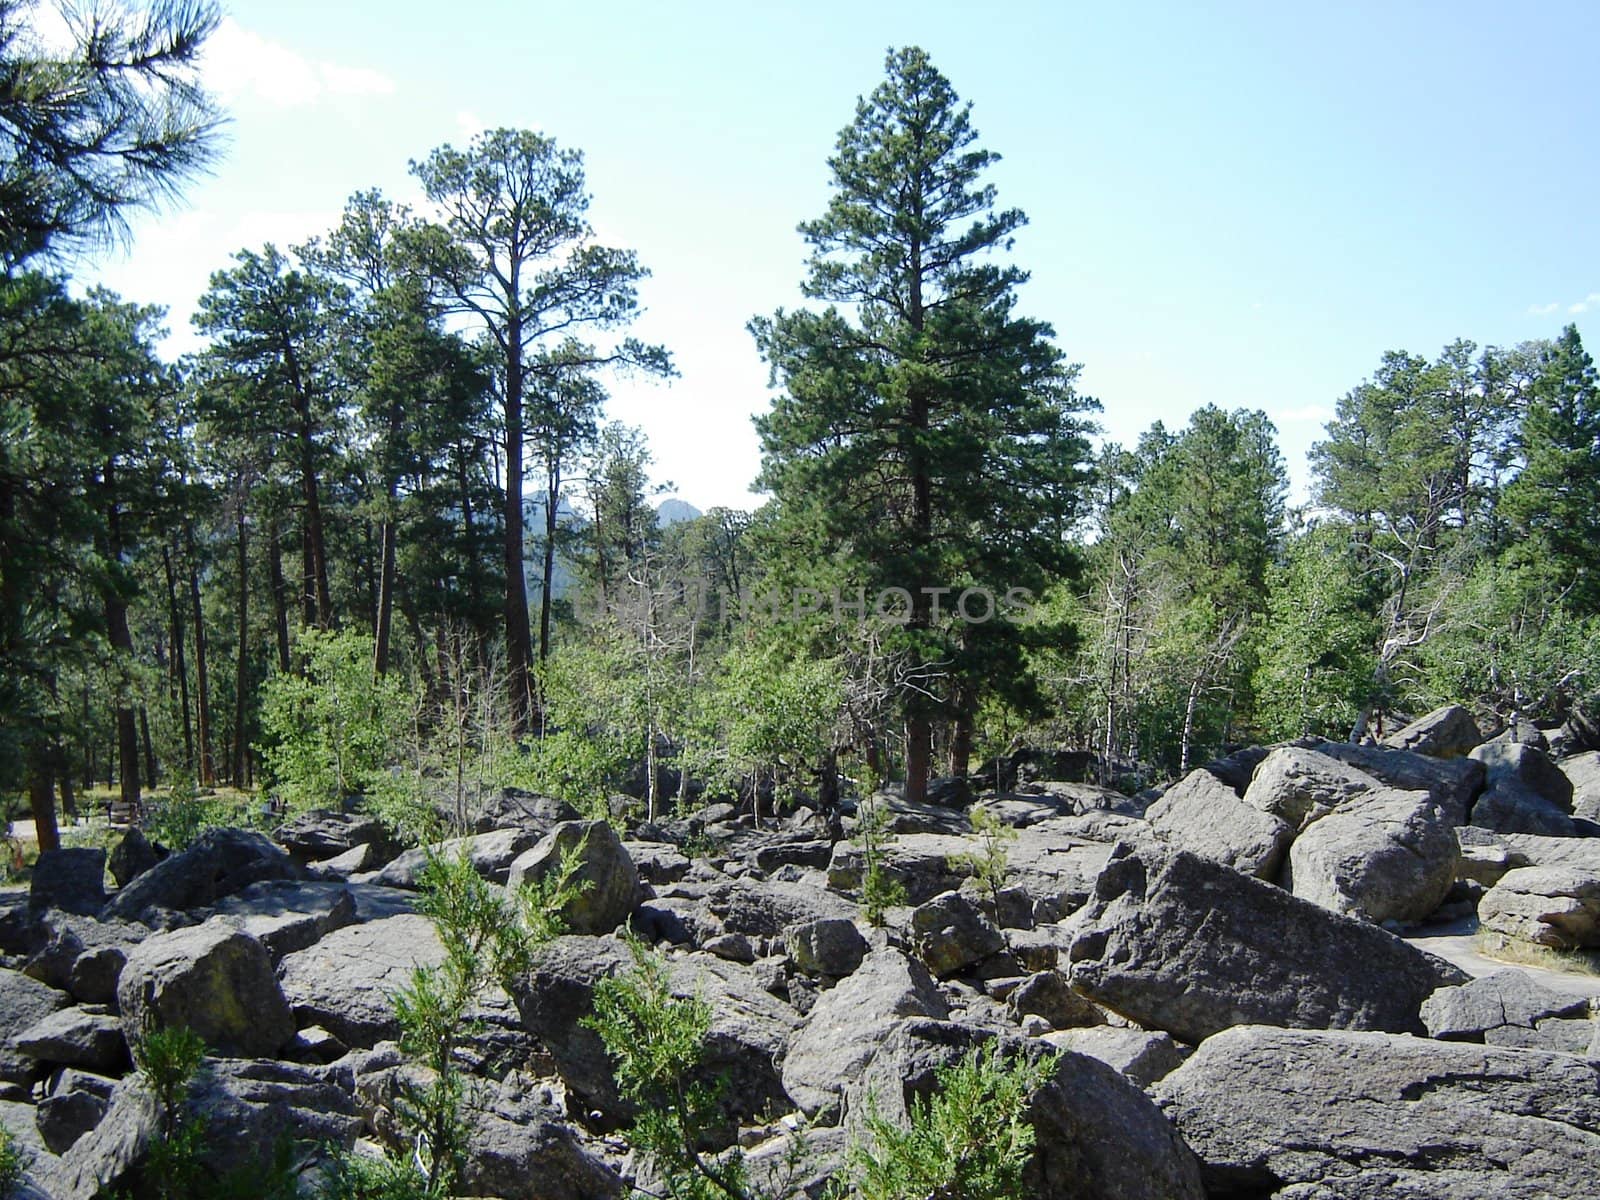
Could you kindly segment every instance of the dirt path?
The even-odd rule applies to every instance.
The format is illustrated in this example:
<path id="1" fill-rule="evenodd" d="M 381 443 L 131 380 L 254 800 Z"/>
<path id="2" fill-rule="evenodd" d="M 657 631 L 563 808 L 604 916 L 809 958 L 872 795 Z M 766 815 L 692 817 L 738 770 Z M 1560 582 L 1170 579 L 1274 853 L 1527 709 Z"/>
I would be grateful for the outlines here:
<path id="1" fill-rule="evenodd" d="M 1475 977 L 1506 969 L 1519 970 L 1551 989 L 1569 994 L 1600 998 L 1600 977 L 1496 960 L 1485 956 L 1478 949 L 1476 943 L 1477 922 L 1475 918 L 1466 918 L 1452 923 L 1425 927 L 1405 937 L 1407 941 L 1454 964 Z"/>

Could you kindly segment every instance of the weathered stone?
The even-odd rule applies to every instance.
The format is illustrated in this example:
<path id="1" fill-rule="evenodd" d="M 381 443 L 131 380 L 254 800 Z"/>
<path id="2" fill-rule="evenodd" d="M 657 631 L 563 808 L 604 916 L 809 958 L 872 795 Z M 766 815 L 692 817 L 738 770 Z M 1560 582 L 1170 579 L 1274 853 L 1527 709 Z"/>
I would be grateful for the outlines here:
<path id="1" fill-rule="evenodd" d="M 130 1044 L 142 1034 L 147 1018 L 164 1027 L 184 1026 L 194 1030 L 211 1049 L 229 1055 L 270 1058 L 292 1039 L 295 1026 L 292 1012 L 276 979 L 268 953 L 259 941 L 221 919 L 203 925 L 152 935 L 133 949 L 120 976 L 117 995 L 124 1033 Z"/>
<path id="2" fill-rule="evenodd" d="M 1025 1116 L 1035 1133 L 1035 1149 L 1024 1174 L 1022 1196 L 1071 1196 L 1078 1200 L 1202 1200 L 1199 1163 L 1173 1129 L 1135 1084 L 1101 1061 L 1071 1052 L 1060 1055 L 1050 1080 L 1031 1098 Z M 867 1114 L 869 1096 L 885 1120 L 905 1123 L 914 1097 L 929 1097 L 937 1087 L 937 1069 L 958 1063 L 964 1055 L 992 1041 L 994 1035 L 962 1024 L 907 1019 L 887 1037 L 860 1076 L 846 1091 L 846 1114 L 854 1126 Z M 1053 1053 L 1038 1040 L 1001 1038 L 999 1051 L 1007 1056 Z"/>
<path id="3" fill-rule="evenodd" d="M 1575 832 L 1570 815 L 1573 803 L 1573 784 L 1544 752 L 1532 746 L 1513 742 L 1491 742 L 1472 750 L 1471 759 L 1484 763 L 1487 786 L 1470 811 L 1473 825 L 1498 831 L 1552 836 L 1572 836 Z"/>
<path id="4" fill-rule="evenodd" d="M 726 933 L 706 940 L 701 948 L 707 952 L 727 961 L 745 964 L 752 964 L 758 956 L 756 949 L 749 936 L 742 933 Z"/>
<path id="5" fill-rule="evenodd" d="M 868 950 L 867 944 L 854 922 L 844 918 L 823 918 L 787 927 L 784 933 L 784 941 L 790 960 L 797 969 L 809 974 L 839 977 L 848 975 L 860 966 Z"/>
<path id="6" fill-rule="evenodd" d="M 1572 785 L 1572 812 L 1574 816 L 1593 822 L 1600 823 L 1600 751 L 1589 750 L 1559 761 L 1557 765 Z"/>
<path id="7" fill-rule="evenodd" d="M 618 1124 L 632 1117 L 633 1109 L 617 1092 L 612 1064 L 597 1033 L 580 1022 L 591 1013 L 594 988 L 601 979 L 628 971 L 634 963 L 627 946 L 614 939 L 572 935 L 558 938 L 547 946 L 529 973 L 512 983 L 512 995 L 526 1028 L 546 1046 L 567 1088 L 606 1123 Z M 781 1084 L 778 1060 L 799 1019 L 793 1010 L 755 985 L 746 969 L 700 953 L 667 960 L 674 995 L 701 998 L 711 1009 L 711 1026 L 696 1077 L 707 1083 L 725 1075 L 727 1083 L 721 1098 L 725 1116 L 735 1121 L 748 1119 L 771 1108 L 780 1112 L 790 1106 Z"/>
<path id="8" fill-rule="evenodd" d="M 1594 1025 L 1588 1019 L 1589 1005 L 1586 998 L 1550 990 L 1521 970 L 1501 970 L 1455 987 L 1440 988 L 1422 1007 L 1421 1014 L 1431 1037 L 1447 1040 L 1551 1049 L 1575 1048 L 1580 1054 L 1587 1048 Z M 1569 1018 L 1578 1018 L 1578 1030 L 1568 1030 Z"/>
<path id="9" fill-rule="evenodd" d="M 68 1069 L 60 1072 L 49 1095 L 40 1101 L 36 1114 L 36 1124 L 41 1140 L 50 1151 L 58 1155 L 63 1154 L 84 1135 L 97 1126 L 104 1117 L 115 1085 L 114 1080 L 76 1070 Z"/>
<path id="10" fill-rule="evenodd" d="M 791 925 L 827 918 L 852 919 L 856 912 L 855 906 L 822 887 L 802 882 L 741 880 L 711 890 L 707 897 L 707 908 L 720 919 L 725 930 L 760 937 L 779 937 Z"/>
<path id="11" fill-rule="evenodd" d="M 946 892 L 912 910 L 910 924 L 917 954 L 936 977 L 947 977 L 975 965 L 1004 949 L 1005 941 L 1000 931 L 970 897 L 958 892 Z"/>
<path id="12" fill-rule="evenodd" d="M 433 853 L 444 858 L 453 858 L 464 852 L 476 872 L 493 883 L 506 884 L 512 864 L 516 858 L 539 842 L 541 834 L 533 830 L 516 828 L 494 830 L 486 833 L 442 841 L 433 847 Z M 377 885 L 415 890 L 420 886 L 420 877 L 429 857 L 429 850 L 419 847 L 403 852 L 368 881 Z"/>
<path id="13" fill-rule="evenodd" d="M 1094 1027 L 1065 1029 L 1045 1034 L 1041 1040 L 1059 1050 L 1073 1052 L 1097 1059 L 1119 1071 L 1139 1086 L 1147 1089 L 1181 1065 L 1191 1050 L 1163 1032 L 1154 1032 L 1131 1028 L 1098 1025 Z"/>
<path id="14" fill-rule="evenodd" d="M 1037 972 L 1021 982 L 1007 997 L 1008 1008 L 1019 1018 L 1028 1015 L 1036 1015 L 1044 1019 L 1052 1030 L 1061 1030 L 1105 1024 L 1105 1016 L 1094 1004 L 1072 990 L 1066 976 L 1055 970 Z"/>
<path id="15" fill-rule="evenodd" d="M 1375 922 L 1416 922 L 1425 919 L 1439 907 L 1455 880 L 1460 848 L 1453 828 L 1427 792 L 1405 792 L 1387 789 L 1350 799 L 1303 830 L 1289 851 L 1293 894 L 1338 912 Z"/>
<path id="16" fill-rule="evenodd" d="M 335 858 L 363 845 L 374 847 L 372 853 L 384 862 L 399 852 L 399 846 L 381 821 L 369 814 L 339 812 L 323 809 L 314 809 L 291 816 L 273 832 L 273 837 L 298 863 L 307 864 Z"/>
<path id="17" fill-rule="evenodd" d="M 612 1200 L 627 1192 L 618 1173 L 588 1150 L 574 1129 L 553 1108 L 503 1090 L 491 1103 L 467 1108 L 467 1160 L 460 1187 L 461 1195 L 497 1197 L 504 1200 Z"/>
<path id="18" fill-rule="evenodd" d="M 509 869 L 507 883 L 512 888 L 557 876 L 567 855 L 577 854 L 577 869 L 570 882 L 581 890 L 560 911 L 568 931 L 577 934 L 608 934 L 626 921 L 640 898 L 639 876 L 632 861 L 613 828 L 605 821 L 560 823 L 530 849 L 515 859 Z"/>
<path id="19" fill-rule="evenodd" d="M 961 862 L 960 857 L 974 849 L 967 839 L 953 834 L 918 833 L 900 835 L 880 848 L 880 869 L 885 879 L 901 885 L 905 890 L 908 903 L 914 905 L 926 902 L 942 892 L 956 889 L 971 873 L 970 867 Z M 859 891 L 868 865 L 864 848 L 852 842 L 840 842 L 834 848 L 827 872 L 829 886 L 839 891 Z"/>
<path id="20" fill-rule="evenodd" d="M 1073 987 L 1094 1001 L 1149 1028 L 1164 1029 L 1184 1041 L 1198 1042 L 1233 1024 L 1266 1023 L 1296 1027 L 1370 1029 L 1422 1033 L 1419 1006 L 1438 986 L 1466 981 L 1464 973 L 1375 926 L 1340 915 L 1199 856 L 1152 846 L 1120 846 L 1097 882 L 1095 899 L 1073 921 L 1078 932 L 1070 953 Z"/>
<path id="21" fill-rule="evenodd" d="M 1377 791 L 1383 786 L 1375 777 L 1337 758 L 1303 746 L 1290 745 L 1276 748 L 1262 761 L 1242 798 L 1246 804 L 1278 817 L 1294 829 L 1301 829 L 1352 799 Z"/>
<path id="22" fill-rule="evenodd" d="M 139 827 L 130 827 L 110 853 L 107 866 L 117 886 L 123 888 L 136 877 L 158 864 L 166 855 L 151 844 Z"/>
<path id="23" fill-rule="evenodd" d="M 159 910 L 185 910 L 206 906 L 262 880 L 300 878 L 301 871 L 284 852 L 259 833 L 234 829 L 211 829 L 202 834 L 187 850 L 169 857 L 132 880 L 111 899 L 101 914 L 104 919 L 152 920 Z"/>
<path id="24" fill-rule="evenodd" d="M 16 1037 L 52 1013 L 67 1006 L 71 998 L 65 993 L 18 972 L 0 968 L 0 1082 L 27 1085 L 42 1074 L 35 1059 L 19 1051 L 13 1043 Z"/>
<path id="25" fill-rule="evenodd" d="M 1479 905 L 1480 925 L 1485 929 L 1556 949 L 1571 949 L 1600 946 L 1600 876 L 1579 869 L 1559 867 L 1527 867 L 1509 871 L 1484 895 Z"/>
<path id="26" fill-rule="evenodd" d="M 1230 786 L 1204 768 L 1192 772 L 1171 788 L 1145 814 L 1154 833 L 1169 844 L 1213 860 L 1260 879 L 1273 880 L 1278 876 L 1294 832 L 1281 818 L 1244 802 Z"/>
<path id="27" fill-rule="evenodd" d="M 1473 799 L 1482 788 L 1485 776 L 1483 764 L 1471 758 L 1440 759 L 1407 751 L 1338 741 L 1312 740 L 1300 744 L 1359 769 L 1384 784 L 1405 791 L 1427 790 L 1442 809 L 1452 825 L 1465 824 Z"/>
<path id="28" fill-rule="evenodd" d="M 118 1072 L 128 1066 L 128 1049 L 119 1020 L 114 1015 L 74 1007 L 56 1010 L 15 1035 L 14 1044 L 18 1051 L 44 1064 L 75 1067 L 102 1074 Z"/>
<path id="29" fill-rule="evenodd" d="M 688 874 L 691 864 L 689 859 L 674 846 L 668 843 L 639 841 L 625 841 L 621 844 L 636 868 L 640 880 L 653 886 L 660 886 L 678 882 Z"/>
<path id="30" fill-rule="evenodd" d="M 1483 735 L 1471 713 L 1460 705 L 1447 705 L 1436 709 L 1384 738 L 1381 743 L 1384 747 L 1409 751 L 1439 758 L 1461 757 L 1483 742 Z"/>
<path id="31" fill-rule="evenodd" d="M 791 1042 L 783 1062 L 782 1079 L 785 1091 L 806 1115 L 825 1121 L 836 1120 L 840 1098 L 847 1083 L 858 1075 L 889 1031 L 904 1017 L 948 1018 L 948 1005 L 923 965 L 890 947 L 871 952 L 856 971 L 820 996 Z"/>
<path id="32" fill-rule="evenodd" d="M 146 926 L 135 922 L 107 921 L 55 911 L 41 915 L 39 929 L 43 940 L 24 965 L 25 973 L 70 994 L 78 1002 L 100 1004 L 114 1002 L 116 984 L 129 950 L 151 932 Z"/>
<path id="33" fill-rule="evenodd" d="M 331 932 L 356 921 L 355 894 L 339 883 L 273 880 L 255 884 L 215 905 L 210 911 L 253 936 L 264 945 L 275 965 L 287 954 L 308 948 Z"/>
<path id="34" fill-rule="evenodd" d="M 1380 1200 L 1401 1196 L 1447 1200 L 1588 1200 L 1600 1169 L 1600 1065 L 1569 1055 L 1424 1040 L 1377 1033 L 1241 1027 L 1206 1040 L 1186 1063 L 1155 1086 L 1154 1095 L 1203 1163 L 1210 1195 Z"/>
<path id="35" fill-rule="evenodd" d="M 105 903 L 104 877 L 106 864 L 106 855 L 104 849 L 84 847 L 49 850 L 40 854 L 33 868 L 30 887 L 30 906 L 36 909 L 55 909 L 82 915 L 97 914 Z"/>

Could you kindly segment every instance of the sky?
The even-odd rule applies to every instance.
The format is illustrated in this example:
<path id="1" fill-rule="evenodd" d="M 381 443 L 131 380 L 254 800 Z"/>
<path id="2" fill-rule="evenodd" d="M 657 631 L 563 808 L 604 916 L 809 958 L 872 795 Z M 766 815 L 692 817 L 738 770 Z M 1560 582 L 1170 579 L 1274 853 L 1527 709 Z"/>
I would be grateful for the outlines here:
<path id="1" fill-rule="evenodd" d="M 1052 323 L 1108 438 L 1130 444 L 1156 419 L 1178 428 L 1203 404 L 1264 410 L 1277 426 L 1296 497 L 1304 497 L 1307 453 L 1339 400 L 1393 348 L 1431 355 L 1456 338 L 1507 346 L 1576 324 L 1592 351 L 1600 348 L 1600 98 L 1593 56 L 1600 39 L 1600 5 L 1588 0 L 1500 3 L 1009 3 L 651 3 L 473 0 L 446 6 L 403 0 L 236 0 L 208 48 L 205 75 L 230 114 L 222 156 L 176 207 L 134 220 L 131 245 L 79 266 L 76 275 L 169 310 L 169 352 L 197 347 L 188 319 L 207 280 L 238 248 L 295 244 L 333 227 L 349 194 L 376 186 L 397 200 L 421 201 L 407 163 L 495 126 L 535 129 L 583 152 L 599 240 L 635 250 L 649 271 L 635 333 L 672 351 L 679 376 L 669 383 L 616 380 L 607 413 L 648 433 L 658 479 L 695 506 L 751 507 L 760 449 L 749 417 L 769 406 L 768 374 L 745 327 L 751 317 L 798 305 L 807 249 L 795 228 L 827 205 L 827 156 L 859 97 L 878 83 L 889 46 L 920 44 L 966 101 L 982 146 L 1003 156 L 990 175 L 1002 204 L 1028 213 L 1013 258 L 1031 272 L 1018 311 Z"/>

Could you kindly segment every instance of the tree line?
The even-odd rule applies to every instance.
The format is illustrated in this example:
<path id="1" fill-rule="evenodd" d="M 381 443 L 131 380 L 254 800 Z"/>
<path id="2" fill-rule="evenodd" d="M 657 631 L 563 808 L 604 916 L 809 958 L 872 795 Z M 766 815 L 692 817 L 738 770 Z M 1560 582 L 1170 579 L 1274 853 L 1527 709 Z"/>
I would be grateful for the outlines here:
<path id="1" fill-rule="evenodd" d="M 967 105 L 920 49 L 894 50 L 829 157 L 829 207 L 800 230 L 810 247 L 801 306 L 749 322 L 775 394 L 758 421 L 764 506 L 661 525 L 644 436 L 605 419 L 607 387 L 621 372 L 670 377 L 671 353 L 629 334 L 646 270 L 634 253 L 595 241 L 581 154 L 535 132 L 499 128 L 411 163 L 428 205 L 415 213 L 370 189 L 353 194 L 337 226 L 299 247 L 245 247 L 214 273 L 193 317 L 206 347 L 175 363 L 160 354 L 163 313 L 95 289 L 73 296 L 62 250 L 113 233 L 125 212 L 177 188 L 213 149 L 217 115 L 192 71 L 215 12 L 176 4 L 81 33 L 74 52 L 45 52 L 25 36 L 27 6 L 0 1 L 0 121 L 13 151 L 0 172 L 0 254 L 0 789 L 27 790 L 44 846 L 84 785 L 113 780 L 130 811 L 154 784 L 261 786 L 304 806 L 366 795 L 403 824 L 419 803 L 457 810 L 508 784 L 549 792 L 601 812 L 626 791 L 658 815 L 671 798 L 722 792 L 768 808 L 803 790 L 831 811 L 842 787 L 900 780 L 912 798 L 1031 743 L 1091 749 L 1104 779 L 1134 787 L 1248 739 L 1363 735 L 1437 700 L 1469 699 L 1503 716 L 1580 717 L 1594 692 L 1600 586 L 1586 560 L 1600 495 L 1600 389 L 1577 332 L 1506 349 L 1454 342 L 1433 359 L 1395 351 L 1346 395 L 1313 454 L 1313 502 L 1288 507 L 1285 468 L 1265 413 L 1203 408 L 1176 432 L 1157 423 L 1131 448 L 1096 442 L 1095 410 L 1049 324 L 1020 313 L 1019 210 L 1001 208 Z M 794 596 L 905 594 L 901 613 L 780 604 L 778 614 L 700 603 L 705 594 Z M 973 621 L 941 599 L 975 588 L 1037 597 L 1024 619 Z"/>

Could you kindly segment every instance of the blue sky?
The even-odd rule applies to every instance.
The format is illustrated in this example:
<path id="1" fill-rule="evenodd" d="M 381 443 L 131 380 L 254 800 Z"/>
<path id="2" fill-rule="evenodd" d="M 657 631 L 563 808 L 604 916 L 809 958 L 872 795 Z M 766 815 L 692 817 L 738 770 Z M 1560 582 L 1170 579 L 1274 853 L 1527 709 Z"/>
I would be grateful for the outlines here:
<path id="1" fill-rule="evenodd" d="M 232 114 L 225 157 L 176 210 L 136 221 L 132 251 L 110 255 L 90 271 L 131 299 L 169 306 L 175 351 L 195 345 L 186 323 L 207 276 L 240 247 L 292 243 L 332 226 L 348 193 L 372 186 L 415 200 L 406 162 L 488 126 L 533 127 L 585 152 L 599 236 L 637 251 L 651 271 L 637 332 L 672 349 L 682 376 L 668 385 L 619 382 L 609 412 L 648 431 L 661 478 L 693 504 L 749 506 L 759 450 L 748 417 L 767 406 L 766 373 L 743 326 L 751 316 L 798 303 L 805 248 L 794 227 L 827 202 L 826 158 L 857 97 L 878 83 L 887 46 L 919 43 L 973 107 L 983 144 L 1004 157 L 993 173 L 1002 203 L 1028 212 L 1015 259 L 1033 272 L 1021 309 L 1052 322 L 1110 436 L 1129 443 L 1155 419 L 1179 426 L 1203 403 L 1264 409 L 1273 419 L 1298 490 L 1305 480 L 1304 456 L 1336 402 L 1394 347 L 1432 355 L 1457 336 L 1495 345 L 1554 335 L 1569 321 L 1600 351 L 1600 89 L 1595 85 L 1600 3 L 1090 4 L 818 3 L 414 3 L 409 0 L 258 0 L 233 4 L 206 68 Z"/>

